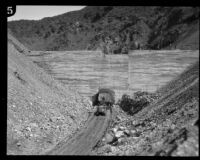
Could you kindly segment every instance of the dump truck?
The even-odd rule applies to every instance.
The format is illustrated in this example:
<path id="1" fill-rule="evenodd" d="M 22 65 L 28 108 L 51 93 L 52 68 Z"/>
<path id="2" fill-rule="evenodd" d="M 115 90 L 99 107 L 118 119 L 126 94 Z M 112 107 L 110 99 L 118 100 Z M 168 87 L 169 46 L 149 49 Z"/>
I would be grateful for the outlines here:
<path id="1" fill-rule="evenodd" d="M 96 116 L 101 115 L 106 115 L 106 110 L 110 109 L 112 113 L 112 107 L 115 102 L 115 92 L 113 90 L 106 88 L 102 88 L 100 89 L 99 89 L 98 93 L 97 93 L 93 96 L 92 97 L 92 105 L 97 107 L 97 109 L 95 113 Z"/>

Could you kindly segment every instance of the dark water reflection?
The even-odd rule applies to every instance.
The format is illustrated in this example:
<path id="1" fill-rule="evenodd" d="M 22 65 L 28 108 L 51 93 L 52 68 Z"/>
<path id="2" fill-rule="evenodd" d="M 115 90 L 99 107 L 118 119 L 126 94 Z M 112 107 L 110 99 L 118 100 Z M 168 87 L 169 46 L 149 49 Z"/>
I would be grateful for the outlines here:
<path id="1" fill-rule="evenodd" d="M 124 93 L 132 93 L 139 90 L 142 91 L 148 91 L 153 92 L 159 87 L 165 84 L 172 79 L 182 72 L 186 67 L 198 60 L 199 56 L 199 51 L 180 51 L 177 50 L 173 51 L 141 51 L 133 52 L 128 55 L 109 55 L 103 58 L 99 52 L 81 51 L 77 51 L 73 52 L 69 51 L 63 52 L 52 52 L 52 54 L 48 54 L 41 56 L 30 56 L 33 60 L 42 64 L 46 64 L 44 68 L 52 75 L 56 78 L 64 83 L 74 87 L 78 89 L 79 93 L 87 97 L 91 96 L 97 91 L 99 87 L 108 87 L 114 89 L 118 99 Z"/>

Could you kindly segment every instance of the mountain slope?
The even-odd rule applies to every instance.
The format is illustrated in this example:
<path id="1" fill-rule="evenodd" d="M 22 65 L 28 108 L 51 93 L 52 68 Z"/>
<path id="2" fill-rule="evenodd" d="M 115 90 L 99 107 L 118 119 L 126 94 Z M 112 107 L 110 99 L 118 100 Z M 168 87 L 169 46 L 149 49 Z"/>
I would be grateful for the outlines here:
<path id="1" fill-rule="evenodd" d="M 15 39 L 12 35 L 8 34 L 8 85 L 7 108 L 7 154 L 29 154 L 39 154 L 52 147 L 62 140 L 73 134 L 76 130 L 82 126 L 87 119 L 90 108 L 91 107 L 88 102 L 81 97 L 75 90 L 67 86 L 56 81 L 42 69 L 40 68 L 24 55 L 29 54 L 26 48 Z"/>
<path id="2" fill-rule="evenodd" d="M 104 137 L 94 149 L 94 154 L 101 155 L 114 155 L 145 156 L 174 156 L 178 157 L 193 156 L 199 156 L 199 84 L 199 61 L 198 61 L 186 69 L 186 70 L 156 92 L 159 96 L 152 103 L 139 111 L 132 116 L 128 116 L 125 112 L 120 111 L 119 107 L 113 108 L 114 112 L 113 113 L 118 116 L 113 121 Z M 138 106 L 133 104 L 133 108 Z M 130 102 L 127 102 L 130 108 Z M 115 140 L 113 139 L 115 135 Z"/>
<path id="3" fill-rule="evenodd" d="M 197 49 L 198 51 L 199 47 L 199 28 L 198 30 L 199 25 L 199 24 L 191 28 L 191 30 L 185 35 L 180 36 L 176 43 L 174 44 L 177 45 L 173 48 L 185 49 L 187 50 L 188 49 Z M 195 28 L 196 26 L 196 30 Z"/>
<path id="4" fill-rule="evenodd" d="M 199 7 L 156 7 L 112 6 L 88 6 L 79 11 L 75 11 L 52 17 L 42 19 L 37 21 L 29 20 L 12 21 L 8 22 L 8 26 L 19 40 L 21 42 L 31 50 L 67 50 L 100 49 L 115 53 L 125 53 L 124 50 L 141 48 L 142 49 L 149 49 L 174 48 L 173 43 L 179 43 L 174 47 L 179 48 L 198 49 L 199 45 L 197 42 L 199 38 L 198 33 L 191 37 L 191 34 L 199 32 Z"/>
<path id="5" fill-rule="evenodd" d="M 148 126 L 151 130 L 146 130 L 144 134 L 147 140 L 144 142 L 143 147 L 146 145 L 150 145 L 153 148 L 150 150 L 139 150 L 140 154 L 154 155 L 159 156 L 198 156 L 198 141 L 199 127 L 196 123 L 199 118 L 198 112 L 199 108 L 199 62 L 197 62 L 188 68 L 180 75 L 175 79 L 164 86 L 157 91 L 161 96 L 158 100 L 137 114 L 135 115 L 134 119 L 141 124 L 144 128 Z"/>

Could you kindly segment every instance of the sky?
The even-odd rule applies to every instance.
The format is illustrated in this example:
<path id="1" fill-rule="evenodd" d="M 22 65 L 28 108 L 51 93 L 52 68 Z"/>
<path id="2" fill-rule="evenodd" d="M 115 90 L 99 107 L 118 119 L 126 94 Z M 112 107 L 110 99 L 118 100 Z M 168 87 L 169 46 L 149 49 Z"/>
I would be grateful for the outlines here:
<path id="1" fill-rule="evenodd" d="M 8 21 L 15 20 L 19 20 L 23 19 L 30 20 L 37 20 L 41 19 L 45 17 L 50 17 L 54 16 L 68 12 L 72 11 L 79 10 L 85 7 L 86 6 L 44 6 L 46 5 L 42 6 L 36 5 L 35 6 L 27 5 L 17 5 L 16 8 L 16 12 L 13 16 L 9 17 L 8 16 Z"/>

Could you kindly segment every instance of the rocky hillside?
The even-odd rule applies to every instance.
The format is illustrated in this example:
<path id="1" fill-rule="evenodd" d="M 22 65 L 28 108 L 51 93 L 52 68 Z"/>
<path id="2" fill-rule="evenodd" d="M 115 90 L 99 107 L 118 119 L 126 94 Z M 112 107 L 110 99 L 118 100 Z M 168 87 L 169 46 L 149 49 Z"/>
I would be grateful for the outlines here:
<path id="1" fill-rule="evenodd" d="M 155 93 L 157 98 L 145 107 L 141 107 L 140 111 L 131 116 L 122 111 L 119 107 L 115 106 L 116 117 L 104 137 L 94 149 L 94 154 L 101 155 L 116 155 L 149 156 L 199 156 L 199 82 L 199 62 L 196 62 L 175 79 L 161 88 Z M 139 104 L 131 103 L 134 105 L 128 107 L 136 108 Z M 130 98 L 129 101 L 123 101 L 130 106 Z M 142 98 L 148 99 L 146 96 Z"/>
<path id="2" fill-rule="evenodd" d="M 164 48 L 171 49 L 177 48 L 182 49 L 199 49 L 199 7 L 157 7 L 111 6 L 90 6 L 82 9 L 82 10 L 70 12 L 64 14 L 35 21 L 31 20 L 21 20 L 8 22 L 8 26 L 17 38 L 21 42 L 27 47 L 32 50 L 80 50 L 87 49 L 92 50 L 97 49 L 101 49 L 105 52 L 110 53 L 126 53 L 130 49 L 160 49 Z"/>
<path id="3" fill-rule="evenodd" d="M 11 154 L 18 155 L 40 154 L 53 147 L 59 142 L 73 134 L 82 126 L 87 119 L 89 111 L 91 107 L 88 102 L 79 95 L 76 91 L 69 87 L 56 81 L 41 68 L 40 68 L 29 59 L 26 56 L 30 51 L 11 35 L 9 30 L 8 37 L 8 85 L 7 108 L 7 154 Z"/>

